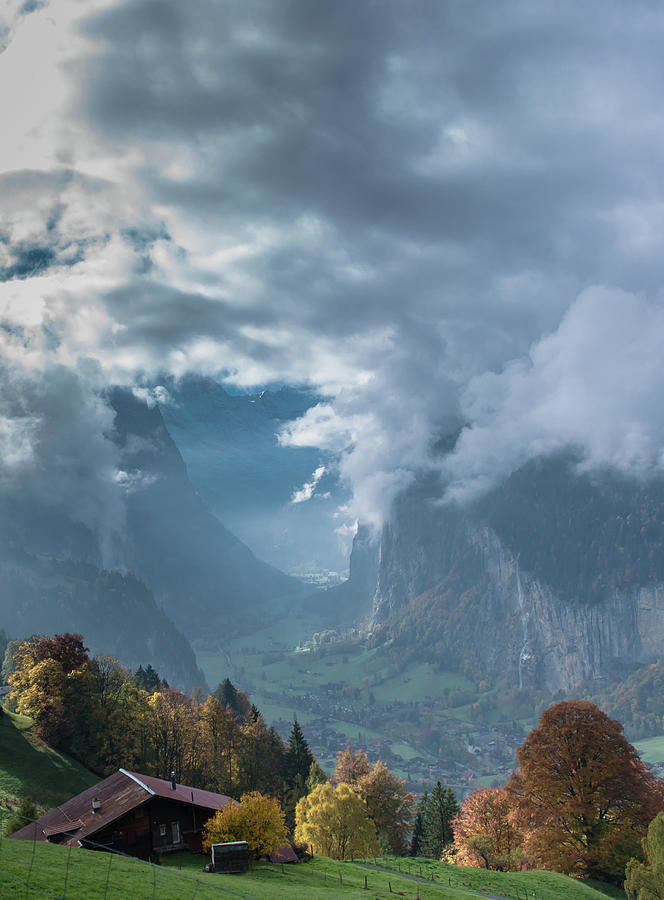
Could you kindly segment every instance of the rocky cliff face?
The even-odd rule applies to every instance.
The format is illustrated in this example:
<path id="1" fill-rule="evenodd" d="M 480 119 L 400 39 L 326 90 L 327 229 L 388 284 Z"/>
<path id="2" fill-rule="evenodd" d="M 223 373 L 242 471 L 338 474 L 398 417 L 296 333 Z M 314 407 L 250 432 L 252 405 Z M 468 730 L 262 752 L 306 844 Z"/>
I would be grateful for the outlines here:
<path id="1" fill-rule="evenodd" d="M 617 560 L 610 559 L 591 579 L 585 554 L 560 550 L 561 540 L 554 532 L 536 539 L 545 546 L 547 541 L 572 569 L 575 561 L 584 578 L 568 569 L 554 585 L 523 565 L 519 546 L 509 546 L 487 520 L 486 507 L 462 511 L 431 499 L 431 485 L 421 484 L 400 498 L 382 534 L 372 614 L 373 626 L 382 626 L 394 641 L 428 656 L 447 656 L 451 665 L 473 667 L 487 674 L 501 676 L 516 686 L 537 686 L 552 691 L 569 691 L 585 682 L 614 677 L 661 656 L 664 643 L 664 579 L 651 578 L 642 584 L 626 576 L 639 566 L 624 555 L 622 547 L 615 548 Z M 570 590 L 569 586 L 601 583 L 601 590 Z M 601 527 L 586 536 L 588 547 L 597 542 Z M 615 508 L 601 513 L 615 519 Z M 529 550 L 530 561 L 542 558 Z M 519 516 L 518 505 L 511 514 Z"/>

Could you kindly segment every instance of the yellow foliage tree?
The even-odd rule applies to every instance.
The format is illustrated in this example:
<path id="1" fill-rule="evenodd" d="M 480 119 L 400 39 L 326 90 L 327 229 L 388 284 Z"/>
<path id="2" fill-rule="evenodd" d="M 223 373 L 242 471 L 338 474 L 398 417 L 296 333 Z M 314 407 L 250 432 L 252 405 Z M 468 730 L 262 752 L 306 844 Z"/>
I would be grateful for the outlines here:
<path id="1" fill-rule="evenodd" d="M 217 811 L 204 827 L 203 838 L 203 848 L 209 853 L 211 844 L 233 841 L 247 841 L 250 856 L 254 859 L 267 855 L 284 846 L 287 842 L 288 837 L 283 814 L 278 800 L 254 791 L 242 795 L 239 805 L 231 803 Z"/>
<path id="2" fill-rule="evenodd" d="M 302 798 L 297 804 L 295 837 L 296 841 L 310 845 L 315 853 L 331 858 L 344 860 L 358 856 L 371 856 L 378 852 L 378 844 L 375 827 L 369 817 L 365 801 L 347 784 L 341 783 L 335 789 L 328 782 L 317 786 L 312 793 Z"/>

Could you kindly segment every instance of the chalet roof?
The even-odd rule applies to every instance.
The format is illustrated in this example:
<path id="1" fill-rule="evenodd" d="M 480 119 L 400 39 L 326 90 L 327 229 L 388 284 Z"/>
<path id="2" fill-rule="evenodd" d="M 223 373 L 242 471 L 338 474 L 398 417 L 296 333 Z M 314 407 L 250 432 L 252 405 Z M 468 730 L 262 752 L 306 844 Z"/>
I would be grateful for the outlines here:
<path id="1" fill-rule="evenodd" d="M 134 809 L 148 802 L 152 797 L 157 796 L 206 810 L 214 810 L 233 801 L 227 796 L 180 785 L 173 790 L 171 782 L 120 769 L 115 773 L 57 807 L 13 834 L 11 838 L 43 841 L 54 835 L 72 833 L 72 837 L 62 843 L 73 843 L 89 838 Z M 97 810 L 93 810 L 93 800 L 99 801 Z"/>
<path id="2" fill-rule="evenodd" d="M 48 837 L 59 834 L 72 833 L 85 826 L 84 825 L 83 821 L 80 819 L 74 822 L 66 823 L 58 826 L 46 827 L 43 830 L 44 834 Z"/>
<path id="3" fill-rule="evenodd" d="M 134 779 L 148 789 L 151 793 L 167 799 L 174 800 L 215 811 L 221 806 L 225 806 L 231 799 L 227 796 L 184 785 L 177 784 L 174 791 L 171 781 L 121 770 L 125 774 Z"/>

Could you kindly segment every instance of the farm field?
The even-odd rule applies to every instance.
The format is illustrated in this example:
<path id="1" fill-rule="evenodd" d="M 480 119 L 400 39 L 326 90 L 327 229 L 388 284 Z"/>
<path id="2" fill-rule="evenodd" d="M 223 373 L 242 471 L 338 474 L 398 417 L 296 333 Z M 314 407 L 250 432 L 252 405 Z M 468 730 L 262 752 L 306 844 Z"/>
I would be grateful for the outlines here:
<path id="1" fill-rule="evenodd" d="M 664 760 L 664 735 L 638 740 L 633 742 L 634 747 L 639 751 L 642 760 L 647 763 L 653 764 Z"/>
<path id="2" fill-rule="evenodd" d="M 436 669 L 430 662 L 422 661 L 401 672 L 389 655 L 359 639 L 349 640 L 334 633 L 323 633 L 314 648 L 311 638 L 316 632 L 316 613 L 304 610 L 302 616 L 294 616 L 288 624 L 279 618 L 250 634 L 229 639 L 224 644 L 211 642 L 195 644 L 197 660 L 212 688 L 226 677 L 248 692 L 269 725 L 273 723 L 284 738 L 288 735 L 293 718 L 297 717 L 321 766 L 331 774 L 338 753 L 346 744 L 367 749 L 380 757 L 415 790 L 445 776 L 445 769 L 462 773 L 472 761 L 465 748 L 477 728 L 471 719 L 469 698 L 477 697 L 474 683 L 460 675 Z M 482 775 L 498 775 L 497 766 L 508 761 L 510 757 L 482 762 Z M 420 739 L 426 730 L 435 734 L 428 743 Z M 446 741 L 445 753 L 439 752 L 438 741 Z"/>
<path id="3" fill-rule="evenodd" d="M 500 873 L 458 868 L 422 859 L 422 877 L 419 873 L 420 860 L 371 860 L 341 863 L 321 858 L 289 867 L 258 863 L 245 875 L 217 875 L 202 872 L 204 857 L 181 854 L 170 858 L 167 865 L 155 866 L 128 858 L 47 844 L 34 844 L 4 839 L 0 845 L 0 893 L 3 898 L 60 898 L 67 900 L 172 900 L 192 897 L 196 900 L 222 900 L 226 897 L 241 897 L 247 900 L 347 900 L 371 897 L 377 900 L 397 896 L 427 900 L 468 900 L 479 895 L 510 898 L 536 896 L 538 900 L 603 900 L 625 896 L 616 891 L 606 893 L 574 879 L 548 872 Z M 412 872 L 398 871 L 398 865 L 405 869 L 410 861 Z"/>

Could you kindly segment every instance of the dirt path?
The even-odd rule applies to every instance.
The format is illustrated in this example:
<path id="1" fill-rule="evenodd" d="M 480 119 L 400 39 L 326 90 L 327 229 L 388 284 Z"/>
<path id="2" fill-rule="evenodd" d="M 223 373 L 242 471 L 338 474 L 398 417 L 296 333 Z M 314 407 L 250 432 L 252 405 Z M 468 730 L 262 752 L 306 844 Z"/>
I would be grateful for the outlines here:
<path id="1" fill-rule="evenodd" d="M 359 867 L 380 872 L 424 884 L 437 886 L 444 890 L 452 889 L 448 886 L 420 877 L 381 867 L 358 863 L 356 863 Z M 472 896 L 487 898 L 490 900 L 514 900 L 514 898 L 508 898 L 502 895 L 495 895 L 483 893 L 469 888 L 453 885 L 454 890 L 462 892 Z"/>

